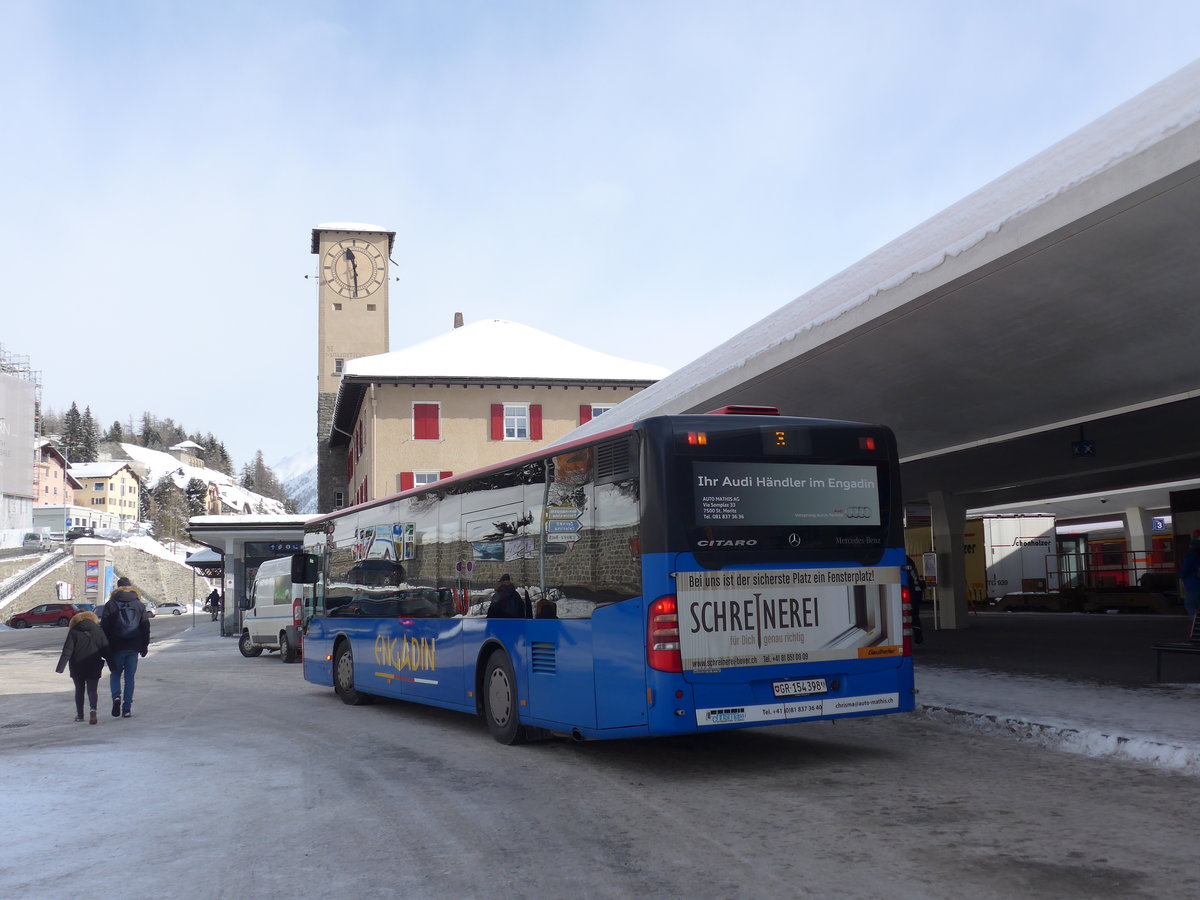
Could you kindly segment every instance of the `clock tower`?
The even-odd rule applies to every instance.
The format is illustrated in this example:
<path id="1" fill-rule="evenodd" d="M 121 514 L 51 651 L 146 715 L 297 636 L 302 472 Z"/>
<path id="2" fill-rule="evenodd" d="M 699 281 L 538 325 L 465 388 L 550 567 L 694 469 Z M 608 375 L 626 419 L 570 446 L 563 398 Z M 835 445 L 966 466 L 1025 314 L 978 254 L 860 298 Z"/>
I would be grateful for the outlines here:
<path id="1" fill-rule="evenodd" d="M 344 367 L 350 359 L 389 352 L 388 288 L 388 264 L 396 233 L 376 226 L 356 223 L 328 223 L 312 229 L 311 252 L 318 255 L 318 412 L 317 454 L 318 512 L 329 512 L 347 503 L 345 450 L 330 448 L 330 434 L 335 404 Z"/>

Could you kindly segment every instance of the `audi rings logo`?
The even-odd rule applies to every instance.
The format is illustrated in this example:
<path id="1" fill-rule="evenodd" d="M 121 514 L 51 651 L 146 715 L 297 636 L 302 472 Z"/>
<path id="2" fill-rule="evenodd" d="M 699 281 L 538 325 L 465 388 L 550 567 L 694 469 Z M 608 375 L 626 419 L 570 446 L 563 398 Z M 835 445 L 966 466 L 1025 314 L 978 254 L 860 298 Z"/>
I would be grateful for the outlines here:
<path id="1" fill-rule="evenodd" d="M 847 507 L 845 513 L 847 518 L 852 518 L 863 519 L 872 517 L 872 508 L 868 506 L 858 506 L 856 507 Z"/>
<path id="2" fill-rule="evenodd" d="M 790 546 L 794 547 L 798 547 L 802 544 L 802 539 L 799 534 L 795 533 L 790 533 L 788 537 L 788 542 Z"/>

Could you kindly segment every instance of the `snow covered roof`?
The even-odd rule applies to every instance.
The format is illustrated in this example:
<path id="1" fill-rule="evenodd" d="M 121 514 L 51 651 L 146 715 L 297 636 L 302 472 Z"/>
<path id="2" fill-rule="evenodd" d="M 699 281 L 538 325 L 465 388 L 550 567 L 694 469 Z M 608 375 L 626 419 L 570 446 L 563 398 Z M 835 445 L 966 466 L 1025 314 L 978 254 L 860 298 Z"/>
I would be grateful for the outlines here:
<path id="1" fill-rule="evenodd" d="M 169 450 L 198 450 L 203 451 L 204 447 L 193 441 L 189 440 L 185 440 L 170 447 Z"/>
<path id="2" fill-rule="evenodd" d="M 473 322 L 405 349 L 346 361 L 345 375 L 366 378 L 414 378 L 515 379 L 541 381 L 567 380 L 606 383 L 616 381 L 654 382 L 668 375 L 670 370 L 657 365 L 636 362 L 596 351 L 525 325 L 501 319 L 489 319 Z"/>
<path id="3" fill-rule="evenodd" d="M 388 235 L 388 249 L 390 255 L 395 239 L 395 232 L 380 226 L 362 223 L 346 222 L 335 222 L 318 225 L 312 230 L 311 247 L 311 253 L 317 253 L 319 249 L 319 233 L 326 231 L 372 233 L 382 233 Z"/>
<path id="4" fill-rule="evenodd" d="M 123 468 L 129 468 L 133 471 L 126 460 L 71 464 L 69 472 L 75 479 L 99 478 L 110 478 Z M 173 459 L 177 467 L 179 461 Z"/>

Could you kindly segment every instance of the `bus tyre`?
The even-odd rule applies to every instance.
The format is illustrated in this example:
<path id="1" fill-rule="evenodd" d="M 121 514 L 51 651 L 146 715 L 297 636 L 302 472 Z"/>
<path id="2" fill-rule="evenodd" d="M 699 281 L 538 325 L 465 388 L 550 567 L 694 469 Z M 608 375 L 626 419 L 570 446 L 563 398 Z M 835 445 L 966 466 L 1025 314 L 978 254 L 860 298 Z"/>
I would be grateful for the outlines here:
<path id="1" fill-rule="evenodd" d="M 484 673 L 483 692 L 484 714 L 490 731 L 495 740 L 503 744 L 510 745 L 521 743 L 526 739 L 525 730 L 519 722 L 517 692 L 517 684 L 511 662 L 505 652 L 497 651 L 490 656 Z"/>
<path id="2" fill-rule="evenodd" d="M 285 663 L 292 663 L 296 661 L 297 655 L 296 649 L 285 631 L 281 631 L 279 637 L 279 649 L 280 659 Z"/>
<path id="3" fill-rule="evenodd" d="M 348 641 L 344 641 L 339 645 L 335 655 L 333 675 L 335 691 L 342 701 L 348 705 L 362 705 L 370 702 L 372 698 L 368 695 L 354 688 L 354 666 L 351 648 Z"/>
<path id="4" fill-rule="evenodd" d="M 263 651 L 263 647 L 255 645 L 252 641 L 249 631 L 243 631 L 239 643 L 239 650 L 244 657 L 251 658 L 260 656 Z"/>

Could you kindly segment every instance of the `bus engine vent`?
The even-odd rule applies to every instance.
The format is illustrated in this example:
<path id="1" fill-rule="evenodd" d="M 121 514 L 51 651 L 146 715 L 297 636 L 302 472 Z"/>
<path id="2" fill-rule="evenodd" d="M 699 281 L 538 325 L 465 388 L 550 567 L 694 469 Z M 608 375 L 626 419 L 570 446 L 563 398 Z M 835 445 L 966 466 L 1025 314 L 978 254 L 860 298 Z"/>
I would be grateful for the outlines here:
<path id="1" fill-rule="evenodd" d="M 629 435 L 596 445 L 596 479 L 599 484 L 625 479 L 631 475 L 634 459 Z"/>
<path id="2" fill-rule="evenodd" d="M 551 642 L 543 642 L 533 641 L 531 645 L 531 664 L 533 673 L 556 674 L 556 656 L 555 645 Z"/>

